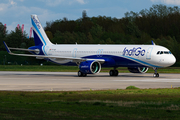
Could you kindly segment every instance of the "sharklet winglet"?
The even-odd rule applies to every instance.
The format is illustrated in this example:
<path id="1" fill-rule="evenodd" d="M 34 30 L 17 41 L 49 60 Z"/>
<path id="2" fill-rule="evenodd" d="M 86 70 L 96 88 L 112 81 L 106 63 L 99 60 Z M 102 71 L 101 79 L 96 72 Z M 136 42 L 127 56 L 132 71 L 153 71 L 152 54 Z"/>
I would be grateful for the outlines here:
<path id="1" fill-rule="evenodd" d="M 152 41 L 154 40 L 151 41 L 152 45 L 157 45 Z"/>
<path id="2" fill-rule="evenodd" d="M 5 42 L 3 40 L 3 42 L 8 53 L 10 54 L 11 52 L 9 48 Z"/>

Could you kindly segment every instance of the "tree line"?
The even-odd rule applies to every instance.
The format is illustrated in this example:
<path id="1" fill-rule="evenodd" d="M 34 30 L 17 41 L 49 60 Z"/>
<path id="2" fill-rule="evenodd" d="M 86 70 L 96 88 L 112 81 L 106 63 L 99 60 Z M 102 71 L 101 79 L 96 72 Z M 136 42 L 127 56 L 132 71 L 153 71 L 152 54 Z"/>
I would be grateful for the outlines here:
<path id="1" fill-rule="evenodd" d="M 45 30 L 47 35 L 52 42 L 52 43 L 63 44 L 76 44 L 74 43 L 83 44 L 151 44 L 152 39 L 157 45 L 161 45 L 166 47 L 171 50 L 172 53 L 176 56 L 177 60 L 176 66 L 180 66 L 180 54 L 178 53 L 180 50 L 180 46 L 179 48 L 180 42 L 180 9 L 178 6 L 170 7 L 160 4 L 158 5 L 153 5 L 148 9 L 144 9 L 138 12 L 129 11 L 125 13 L 125 17 L 120 19 L 103 16 L 93 17 L 88 17 L 88 16 L 85 10 L 82 13 L 82 17 L 76 20 L 69 20 L 65 18 L 53 21 L 46 22 Z M 27 35 L 25 33 L 22 38 L 22 34 L 18 33 L 18 30 L 12 31 L 8 34 L 2 30 L 2 26 L 0 22 L 0 41 L 2 44 L 2 40 L 7 42 L 9 46 L 18 47 L 28 47 L 33 45 L 33 39 L 31 40 L 27 39 Z M 0 49 L 2 50 L 4 49 L 1 44 Z"/>

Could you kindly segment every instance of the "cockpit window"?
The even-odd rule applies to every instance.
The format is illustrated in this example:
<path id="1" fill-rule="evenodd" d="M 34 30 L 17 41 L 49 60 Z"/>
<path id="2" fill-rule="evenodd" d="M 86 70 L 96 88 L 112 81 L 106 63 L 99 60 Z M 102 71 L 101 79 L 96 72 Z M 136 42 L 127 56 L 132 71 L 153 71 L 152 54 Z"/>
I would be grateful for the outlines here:
<path id="1" fill-rule="evenodd" d="M 159 51 L 158 50 L 157 55 L 162 54 L 173 54 L 169 51 Z"/>
<path id="2" fill-rule="evenodd" d="M 164 51 L 164 54 L 169 54 L 169 52 L 168 51 Z"/>

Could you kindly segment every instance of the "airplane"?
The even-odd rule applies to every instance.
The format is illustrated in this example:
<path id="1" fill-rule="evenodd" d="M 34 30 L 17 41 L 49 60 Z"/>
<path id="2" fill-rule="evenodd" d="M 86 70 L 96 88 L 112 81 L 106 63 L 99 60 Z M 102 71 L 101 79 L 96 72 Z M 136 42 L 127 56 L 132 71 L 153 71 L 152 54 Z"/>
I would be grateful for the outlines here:
<path id="1" fill-rule="evenodd" d="M 156 69 L 166 67 L 173 65 L 176 61 L 176 59 L 172 53 L 166 48 L 162 46 L 156 45 L 152 40 L 152 45 L 125 45 L 127 44 L 121 45 L 103 45 L 97 44 L 99 45 L 81 44 L 55 44 L 51 43 L 44 30 L 39 20 L 37 15 L 31 15 L 31 20 L 33 29 L 34 39 L 35 46 L 29 47 L 28 49 L 16 48 L 12 48 L 7 46 L 5 42 L 4 42 L 7 52 L 12 55 L 23 56 L 36 57 L 36 59 L 44 59 L 51 62 L 63 65 L 79 65 L 78 77 L 85 77 L 89 74 L 96 74 L 100 72 L 102 67 L 109 67 L 114 68 L 108 72 L 110 76 L 118 76 L 119 73 L 117 69 L 119 67 L 127 67 L 131 73 L 146 73 L 148 70 L 148 68 L 153 68 L 155 72 L 154 71 L 153 77 L 160 77 Z M 10 49 L 15 50 L 28 51 L 32 54 L 17 54 L 13 53 Z"/>

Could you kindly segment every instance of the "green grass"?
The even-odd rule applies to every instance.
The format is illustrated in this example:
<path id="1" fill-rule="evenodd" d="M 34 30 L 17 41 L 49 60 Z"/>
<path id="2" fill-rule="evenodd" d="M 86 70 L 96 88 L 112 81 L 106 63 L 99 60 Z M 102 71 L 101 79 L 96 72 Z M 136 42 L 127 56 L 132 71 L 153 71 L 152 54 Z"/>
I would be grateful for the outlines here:
<path id="1" fill-rule="evenodd" d="M 54 65 L 42 65 L 44 66 L 36 65 L 21 65 L 23 66 L 19 65 L 0 65 L 0 71 L 42 71 L 47 72 L 45 71 L 50 72 L 77 72 L 79 70 L 78 66 L 64 66 L 56 65 L 58 66 Z M 180 68 L 178 67 L 171 67 L 167 68 L 162 68 L 158 69 L 158 72 L 161 73 L 180 73 Z M 122 67 L 118 68 L 118 70 L 120 73 L 129 73 L 128 69 L 125 67 Z M 110 69 L 114 69 L 112 68 L 102 68 L 101 72 L 109 72 Z M 151 68 L 150 68 L 147 73 L 154 73 L 154 70 Z"/>
<path id="2" fill-rule="evenodd" d="M 134 86 L 129 86 L 125 88 L 128 89 L 140 89 Z"/>
<path id="3" fill-rule="evenodd" d="M 177 89 L 147 89 L 123 90 L 119 89 L 115 90 L 87 91 L 70 91 L 50 92 L 46 91 L 42 92 L 20 92 L 0 91 L 0 119 L 48 119 L 101 119 L 105 120 L 114 119 L 128 119 L 126 120 L 133 119 L 160 119 L 165 120 L 180 119 L 180 89 L 176 88 Z"/>

